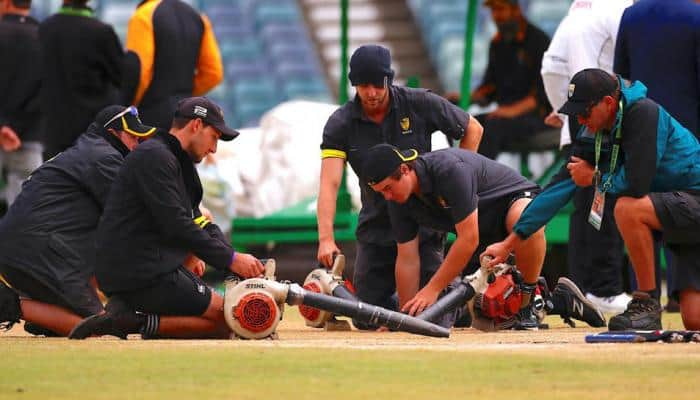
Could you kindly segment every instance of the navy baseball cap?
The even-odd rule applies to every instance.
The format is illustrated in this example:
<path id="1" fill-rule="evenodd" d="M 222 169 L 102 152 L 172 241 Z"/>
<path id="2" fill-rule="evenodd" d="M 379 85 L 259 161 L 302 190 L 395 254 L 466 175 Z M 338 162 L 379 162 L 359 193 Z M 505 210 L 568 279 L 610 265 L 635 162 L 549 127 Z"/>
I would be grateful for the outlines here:
<path id="1" fill-rule="evenodd" d="M 384 86 L 385 79 L 388 85 L 391 85 L 394 76 L 394 72 L 391 68 L 391 60 L 390 51 L 385 47 L 378 45 L 364 45 L 355 50 L 349 62 L 350 68 L 348 76 L 352 85 L 355 86 L 362 84 L 371 84 L 378 87 Z"/>
<path id="2" fill-rule="evenodd" d="M 568 90 L 568 100 L 557 112 L 568 115 L 572 117 L 583 114 L 589 106 L 599 101 L 604 97 L 614 94 L 617 88 L 618 83 L 616 78 L 604 70 L 591 68 L 593 69 L 585 69 L 575 74 L 571 80 Z"/>
<path id="3" fill-rule="evenodd" d="M 209 99 L 205 97 L 192 97 L 183 99 L 178 102 L 175 114 L 175 118 L 195 119 L 200 118 L 202 121 L 211 126 L 221 133 L 221 140 L 226 141 L 230 141 L 236 138 L 241 133 L 227 126 L 224 119 L 223 112 L 219 106 Z"/>
<path id="4" fill-rule="evenodd" d="M 375 185 L 393 174 L 399 167 L 403 163 L 414 160 L 418 157 L 418 151 L 414 149 L 402 150 L 390 144 L 383 143 L 371 147 L 366 154 L 363 166 L 363 171 L 364 179 L 370 186 Z"/>
<path id="5" fill-rule="evenodd" d="M 517 6 L 519 5 L 518 0 L 485 0 L 484 2 L 484 6 L 489 7 L 499 4 L 502 5 L 506 5 Z"/>
<path id="6" fill-rule="evenodd" d="M 118 131 L 123 131 L 140 138 L 144 138 L 153 134 L 157 128 L 143 124 L 139 118 L 137 108 L 133 106 L 126 107 L 121 105 L 111 105 L 104 108 L 96 115 L 95 122 L 100 126 L 109 129 L 114 129 Z"/>

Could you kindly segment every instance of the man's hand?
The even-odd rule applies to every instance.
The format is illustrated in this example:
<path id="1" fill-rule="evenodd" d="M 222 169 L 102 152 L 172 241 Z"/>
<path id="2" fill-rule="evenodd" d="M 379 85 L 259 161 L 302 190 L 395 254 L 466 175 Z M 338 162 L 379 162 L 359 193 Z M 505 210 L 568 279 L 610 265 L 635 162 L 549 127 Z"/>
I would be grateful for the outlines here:
<path id="1" fill-rule="evenodd" d="M 588 162 L 578 157 L 572 156 L 571 161 L 567 164 L 567 168 L 572 178 L 576 185 L 582 187 L 586 187 L 592 185 L 593 181 L 594 169 Z"/>
<path id="2" fill-rule="evenodd" d="M 557 112 L 556 111 L 552 111 L 546 118 L 545 116 L 544 122 L 545 124 L 554 128 L 560 128 L 563 126 L 563 122 L 561 118 Z"/>
<path id="3" fill-rule="evenodd" d="M 9 126 L 5 125 L 0 128 L 0 147 L 6 152 L 12 152 L 17 150 L 21 145 L 21 140 L 13 129 Z"/>
<path id="4" fill-rule="evenodd" d="M 435 303 L 441 290 L 434 290 L 430 285 L 426 285 L 423 289 L 419 290 L 417 294 L 403 306 L 401 310 L 413 316 L 417 315 L 423 312 L 426 308 Z"/>
<path id="5" fill-rule="evenodd" d="M 479 258 L 480 260 L 487 256 L 493 257 L 492 259 L 488 264 L 489 267 L 492 267 L 498 264 L 505 262 L 509 255 L 512 249 L 511 246 L 506 243 L 506 241 L 502 241 L 490 245 L 480 254 Z"/>
<path id="6" fill-rule="evenodd" d="M 199 209 L 202 215 L 208 219 L 212 222 L 214 222 L 214 218 L 213 215 L 209 209 L 200 204 Z"/>
<path id="7" fill-rule="evenodd" d="M 249 254 L 243 253 L 236 253 L 233 261 L 230 266 L 230 270 L 235 273 L 246 279 L 251 278 L 258 277 L 262 275 L 264 271 L 264 267 L 260 260 Z"/>
<path id="8" fill-rule="evenodd" d="M 187 257 L 183 263 L 183 266 L 192 272 L 199 277 L 203 276 L 206 266 L 204 262 L 191 252 Z"/>
<path id="9" fill-rule="evenodd" d="M 334 240 L 324 240 L 319 243 L 319 246 L 317 256 L 318 261 L 325 267 L 330 268 L 333 264 L 333 257 L 337 254 L 341 253 Z"/>

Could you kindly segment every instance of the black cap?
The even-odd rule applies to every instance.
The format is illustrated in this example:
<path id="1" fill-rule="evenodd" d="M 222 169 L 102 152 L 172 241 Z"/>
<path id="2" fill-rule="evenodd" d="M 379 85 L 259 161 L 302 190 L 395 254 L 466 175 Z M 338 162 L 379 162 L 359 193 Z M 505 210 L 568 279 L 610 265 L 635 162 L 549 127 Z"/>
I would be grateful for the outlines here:
<path id="1" fill-rule="evenodd" d="M 585 112 L 586 108 L 595 103 L 600 101 L 605 96 L 613 95 L 617 87 L 617 79 L 613 76 L 605 71 L 600 69 L 585 69 L 575 74 L 571 80 L 568 90 L 568 100 L 558 111 L 560 113 L 575 117 Z"/>
<path id="2" fill-rule="evenodd" d="M 379 144 L 370 148 L 366 154 L 363 166 L 363 173 L 365 181 L 371 186 L 377 184 L 391 175 L 398 169 L 400 164 L 417 159 L 418 153 L 416 149 L 401 150 L 394 146 L 389 144 Z"/>
<path id="3" fill-rule="evenodd" d="M 125 107 L 121 105 L 111 105 L 102 109 L 96 116 L 95 121 L 99 126 L 109 129 L 114 129 L 118 131 L 123 131 L 135 136 L 143 138 L 152 135 L 156 130 L 156 128 L 143 124 L 138 117 L 138 109 L 134 106 Z"/>
<path id="4" fill-rule="evenodd" d="M 518 0 L 485 0 L 484 2 L 484 6 L 489 7 L 490 7 L 497 4 L 506 5 L 517 6 L 519 5 Z"/>
<path id="5" fill-rule="evenodd" d="M 350 71 L 348 75 L 350 81 L 353 86 L 364 84 L 371 84 L 378 87 L 383 86 L 386 80 L 387 85 L 391 85 L 394 76 L 394 72 L 391 68 L 391 59 L 390 52 L 387 48 L 377 45 L 364 45 L 355 50 L 350 60 Z"/>
<path id="6" fill-rule="evenodd" d="M 178 102 L 175 114 L 176 118 L 194 119 L 199 118 L 204 122 L 210 125 L 221 133 L 221 140 L 226 141 L 230 141 L 236 138 L 240 133 L 226 125 L 221 108 L 208 98 L 204 97 L 193 97 L 183 99 Z"/>

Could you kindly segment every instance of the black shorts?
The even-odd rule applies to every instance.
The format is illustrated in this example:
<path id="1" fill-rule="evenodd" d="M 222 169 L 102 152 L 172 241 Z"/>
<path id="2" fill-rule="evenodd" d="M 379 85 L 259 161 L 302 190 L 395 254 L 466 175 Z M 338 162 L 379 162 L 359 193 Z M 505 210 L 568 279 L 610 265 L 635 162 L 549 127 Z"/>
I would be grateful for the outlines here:
<path id="1" fill-rule="evenodd" d="M 211 301 L 212 291 L 200 278 L 184 267 L 180 266 L 177 270 L 162 276 L 156 285 L 132 291 L 112 293 L 114 296 L 118 296 L 137 311 L 149 314 L 177 316 L 202 316 L 207 309 Z"/>
<path id="2" fill-rule="evenodd" d="M 30 274 L 15 268 L 4 266 L 0 266 L 0 272 L 8 283 L 23 297 L 45 303 L 56 305 L 65 308 L 82 317 L 87 317 L 92 315 L 101 313 L 103 310 L 103 306 L 98 296 L 96 291 L 87 280 L 83 281 L 59 282 L 44 283 L 43 281 L 35 278 Z"/>
<path id="3" fill-rule="evenodd" d="M 506 226 L 506 218 L 509 211 L 513 204 L 518 200 L 524 198 L 532 199 L 541 191 L 538 189 L 527 191 L 521 191 L 512 193 L 502 197 L 497 201 L 493 203 L 486 209 L 478 209 L 479 244 L 468 265 L 463 272 L 463 276 L 474 272 L 480 267 L 479 256 L 489 245 L 502 241 L 509 235 Z"/>
<path id="4" fill-rule="evenodd" d="M 663 239 L 672 255 L 673 263 L 673 278 L 675 289 L 671 297 L 678 299 L 680 291 L 687 289 L 700 290 L 700 192 L 665 192 L 663 193 L 650 193 L 649 196 L 654 206 L 656 214 L 663 228 Z"/>
<path id="5" fill-rule="evenodd" d="M 691 243 L 700 244 L 700 198 L 700 193 L 696 192 L 663 192 L 661 193 L 650 193 L 649 196 L 652 202 L 657 216 L 663 228 L 663 235 L 665 243 L 674 244 L 689 244 Z"/>

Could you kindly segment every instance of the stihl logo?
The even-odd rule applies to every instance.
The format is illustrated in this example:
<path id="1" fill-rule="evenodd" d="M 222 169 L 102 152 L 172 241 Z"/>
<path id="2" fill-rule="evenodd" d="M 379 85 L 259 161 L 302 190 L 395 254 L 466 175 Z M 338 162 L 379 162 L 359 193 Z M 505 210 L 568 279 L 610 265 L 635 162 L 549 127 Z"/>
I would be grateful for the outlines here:
<path id="1" fill-rule="evenodd" d="M 584 310 L 584 306 L 582 302 L 577 301 L 573 301 L 572 304 L 573 312 L 581 316 L 583 315 Z"/>
<path id="2" fill-rule="evenodd" d="M 261 283 L 247 283 L 245 287 L 247 289 L 264 289 L 267 287 L 263 284 Z"/>

